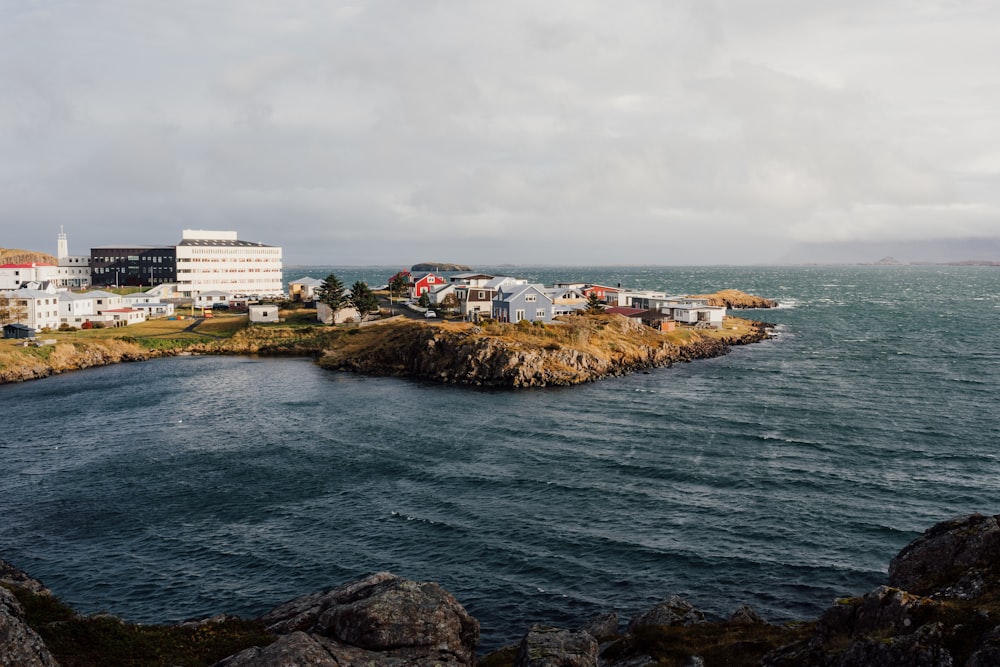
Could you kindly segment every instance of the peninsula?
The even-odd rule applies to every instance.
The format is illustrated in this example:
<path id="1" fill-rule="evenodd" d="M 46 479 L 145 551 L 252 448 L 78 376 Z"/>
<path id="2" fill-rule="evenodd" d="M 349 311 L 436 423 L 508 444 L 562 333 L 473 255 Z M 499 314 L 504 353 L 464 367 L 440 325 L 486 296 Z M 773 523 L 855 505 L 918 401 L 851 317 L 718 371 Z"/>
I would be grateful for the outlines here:
<path id="1" fill-rule="evenodd" d="M 493 323 L 477 325 L 465 322 L 425 322 L 396 317 L 363 327 L 353 325 L 333 327 L 301 322 L 247 326 L 245 317 L 233 314 L 189 324 L 173 322 L 176 333 L 162 332 L 168 322 L 161 322 L 154 335 L 142 336 L 144 324 L 122 329 L 50 333 L 46 346 L 22 346 L 6 340 L 0 348 L 0 383 L 17 382 L 95 366 L 181 354 L 237 354 L 315 357 L 322 367 L 374 375 L 388 375 L 461 385 L 513 388 L 579 384 L 639 370 L 725 354 L 731 346 L 757 342 L 770 337 L 767 323 L 728 317 L 724 329 L 681 328 L 665 333 L 619 315 L 573 315 L 557 323 Z"/>

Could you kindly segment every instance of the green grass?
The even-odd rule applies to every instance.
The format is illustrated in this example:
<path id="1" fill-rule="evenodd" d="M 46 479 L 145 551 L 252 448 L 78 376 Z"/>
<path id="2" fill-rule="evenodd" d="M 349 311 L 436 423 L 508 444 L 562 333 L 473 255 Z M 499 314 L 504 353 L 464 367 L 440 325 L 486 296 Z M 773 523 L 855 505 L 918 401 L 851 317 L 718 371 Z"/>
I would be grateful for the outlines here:
<path id="1" fill-rule="evenodd" d="M 27 622 L 42 638 L 62 667 L 170 667 L 174 665 L 189 667 L 208 666 L 245 648 L 270 644 L 275 638 L 267 633 L 262 623 L 235 618 L 189 626 L 141 625 L 127 623 L 112 617 L 81 617 L 53 596 L 35 594 L 20 588 L 10 587 L 25 609 Z"/>

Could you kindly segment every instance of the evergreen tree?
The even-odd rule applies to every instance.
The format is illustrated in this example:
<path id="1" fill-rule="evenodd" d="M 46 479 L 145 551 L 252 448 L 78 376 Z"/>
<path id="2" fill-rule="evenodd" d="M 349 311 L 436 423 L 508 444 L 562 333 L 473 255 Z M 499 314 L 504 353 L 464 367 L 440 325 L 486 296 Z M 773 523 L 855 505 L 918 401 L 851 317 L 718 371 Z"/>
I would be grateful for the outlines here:
<path id="1" fill-rule="evenodd" d="M 420 294 L 418 301 L 418 305 L 423 308 L 429 308 L 431 304 L 430 299 L 427 293 Z"/>
<path id="2" fill-rule="evenodd" d="M 409 283 L 409 274 L 401 271 L 392 277 L 389 283 L 390 294 L 394 297 L 398 297 L 402 296 L 406 293 Z"/>
<path id="3" fill-rule="evenodd" d="M 599 313 L 604 312 L 604 305 L 595 292 L 591 292 L 588 296 L 586 312 L 591 313 Z"/>
<path id="4" fill-rule="evenodd" d="M 346 305 L 347 300 L 343 283 L 332 272 L 325 279 L 317 292 L 317 300 L 322 303 L 328 306 L 334 314 Z"/>
<path id="5" fill-rule="evenodd" d="M 364 321 L 367 314 L 377 312 L 379 308 L 378 300 L 376 296 L 370 289 L 366 282 L 356 281 L 351 288 L 351 294 L 348 300 L 353 307 L 358 311 L 360 320 Z"/>

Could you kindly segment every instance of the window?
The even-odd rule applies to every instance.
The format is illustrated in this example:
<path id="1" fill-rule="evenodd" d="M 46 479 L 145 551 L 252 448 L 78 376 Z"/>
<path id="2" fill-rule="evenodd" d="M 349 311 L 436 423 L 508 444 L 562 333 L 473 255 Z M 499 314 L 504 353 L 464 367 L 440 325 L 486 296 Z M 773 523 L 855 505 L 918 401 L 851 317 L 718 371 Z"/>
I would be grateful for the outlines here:
<path id="1" fill-rule="evenodd" d="M 544 318 L 546 317 L 546 313 L 545 309 L 536 309 L 536 318 Z"/>
<path id="2" fill-rule="evenodd" d="M 513 321 L 516 323 L 519 322 L 525 318 L 525 311 L 522 309 L 517 309 L 515 312 L 515 316 Z"/>
<path id="3" fill-rule="evenodd" d="M 536 295 L 532 294 L 529 294 L 525 296 L 525 301 L 528 302 L 535 302 L 537 299 Z"/>

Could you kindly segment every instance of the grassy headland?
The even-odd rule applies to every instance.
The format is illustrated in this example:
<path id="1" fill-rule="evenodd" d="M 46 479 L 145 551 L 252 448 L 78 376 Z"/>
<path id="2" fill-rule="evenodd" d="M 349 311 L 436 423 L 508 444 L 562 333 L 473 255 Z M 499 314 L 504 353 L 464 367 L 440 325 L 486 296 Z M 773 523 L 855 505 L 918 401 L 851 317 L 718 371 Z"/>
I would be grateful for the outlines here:
<path id="1" fill-rule="evenodd" d="M 464 322 L 427 322 L 396 318 L 361 327 L 353 325 L 331 327 L 316 323 L 312 309 L 282 310 L 282 323 L 249 326 L 245 314 L 223 313 L 207 319 L 158 319 L 126 327 L 40 333 L 38 338 L 50 344 L 36 346 L 10 340 L 0 341 L 0 383 L 16 382 L 89 367 L 184 353 L 313 356 L 326 368 L 378 375 L 395 375 L 456 384 L 509 387 L 571 385 L 651 367 L 724 354 L 730 346 L 766 339 L 766 325 L 741 318 L 728 317 L 720 330 L 679 327 L 673 332 L 660 332 L 616 315 L 574 315 L 547 325 L 529 323 L 476 325 Z"/>

